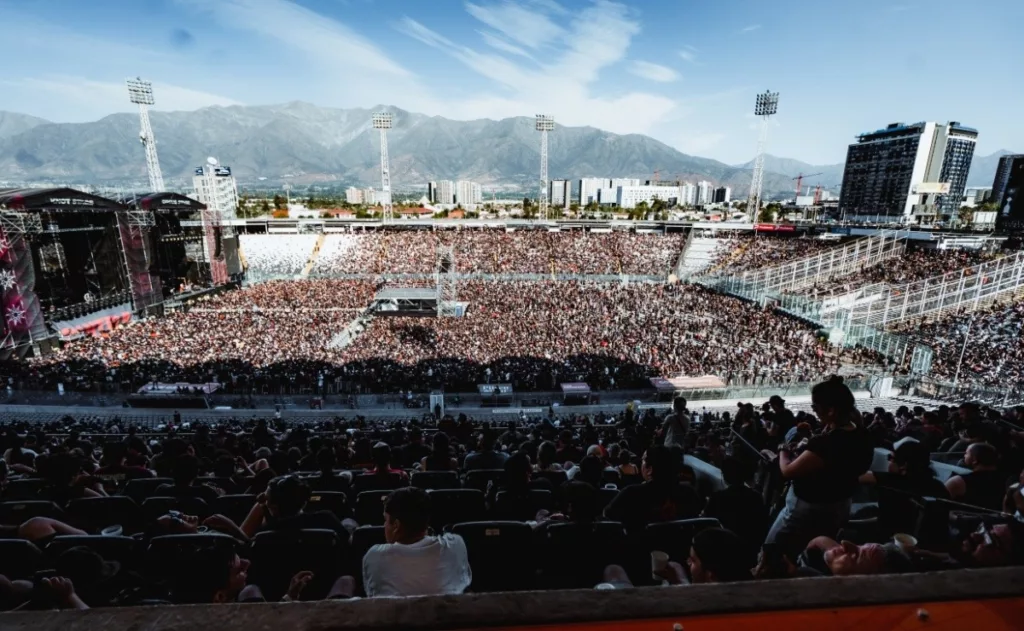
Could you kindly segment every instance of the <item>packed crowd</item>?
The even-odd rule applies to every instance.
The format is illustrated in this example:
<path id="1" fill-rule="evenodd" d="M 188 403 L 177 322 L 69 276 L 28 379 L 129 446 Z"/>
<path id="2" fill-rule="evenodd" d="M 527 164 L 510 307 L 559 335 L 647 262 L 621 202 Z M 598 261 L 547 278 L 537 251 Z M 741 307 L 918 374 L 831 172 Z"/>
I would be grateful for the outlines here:
<path id="1" fill-rule="evenodd" d="M 286 234 L 263 235 L 259 234 L 243 234 L 239 236 L 241 251 L 248 265 L 247 276 L 252 281 L 294 277 L 302 272 L 313 252 L 318 236 L 314 234 L 306 235 Z"/>
<path id="2" fill-rule="evenodd" d="M 895 330 L 911 335 L 915 340 L 932 348 L 934 354 L 931 369 L 932 376 L 942 380 L 966 385 L 1019 390 L 1024 382 L 1024 303 L 1018 301 L 1008 304 L 997 304 L 973 313 L 947 315 L 921 321 L 907 322 Z"/>
<path id="3" fill-rule="evenodd" d="M 315 276 L 328 277 L 339 274 L 428 274 L 436 271 L 438 246 L 450 246 L 453 250 L 459 273 L 517 274 L 606 274 L 667 275 L 676 263 L 685 241 L 682 235 L 637 234 L 625 232 L 596 233 L 590 232 L 551 232 L 535 230 L 508 232 L 488 229 L 483 230 L 403 231 L 354 234 L 332 234 L 327 236 L 311 273 Z"/>
<path id="4" fill-rule="evenodd" d="M 721 243 L 716 250 L 717 265 L 713 270 L 719 273 L 734 274 L 766 268 L 817 254 L 829 248 L 836 247 L 836 242 L 810 238 L 790 236 L 785 237 L 756 234 L 742 234 L 721 239 Z"/>
<path id="5" fill-rule="evenodd" d="M 470 304 L 465 318 L 378 318 L 345 349 L 329 348 L 329 341 L 369 303 L 376 287 L 368 281 L 314 280 L 265 283 L 212 297 L 188 311 L 132 323 L 103 336 L 79 339 L 48 356 L 10 367 L 40 389 L 91 390 L 96 382 L 128 383 L 134 389 L 150 381 L 203 383 L 217 380 L 228 393 L 283 385 L 310 386 L 342 380 L 374 393 L 445 386 L 451 391 L 472 391 L 481 382 L 509 382 L 518 390 L 557 390 L 561 381 L 585 381 L 596 389 L 649 387 L 649 377 L 716 375 L 729 384 L 772 383 L 813 380 L 840 368 L 840 357 L 807 325 L 745 302 L 690 285 L 591 284 L 553 281 L 514 283 L 474 281 L 460 285 L 460 296 Z M 863 352 L 847 350 L 846 361 L 861 364 L 872 360 Z"/>
<path id="6" fill-rule="evenodd" d="M 533 589 L 675 585 L 993 567 L 1024 564 L 1024 407 L 1001 411 L 968 403 L 955 407 L 858 410 L 851 390 L 832 377 L 812 389 L 813 414 L 790 411 L 778 396 L 758 407 L 742 402 L 732 414 L 692 410 L 678 397 L 667 415 L 631 407 L 614 416 L 528 419 L 500 425 L 449 416 L 386 424 L 338 418 L 314 424 L 229 420 L 214 427 L 170 420 L 165 433 L 145 436 L 112 420 L 100 426 L 67 418 L 45 425 L 0 423 L 0 608 L 8 610 L 390 597 Z"/>
<path id="7" fill-rule="evenodd" d="M 900 285 L 913 283 L 952 273 L 958 273 L 965 268 L 974 266 L 993 259 L 1000 254 L 973 250 L 956 249 L 950 250 L 916 247 L 908 244 L 908 249 L 898 257 L 870 266 L 866 266 L 854 273 L 824 281 L 797 293 L 813 298 L 821 298 L 848 293 L 868 285 L 877 284 Z"/>

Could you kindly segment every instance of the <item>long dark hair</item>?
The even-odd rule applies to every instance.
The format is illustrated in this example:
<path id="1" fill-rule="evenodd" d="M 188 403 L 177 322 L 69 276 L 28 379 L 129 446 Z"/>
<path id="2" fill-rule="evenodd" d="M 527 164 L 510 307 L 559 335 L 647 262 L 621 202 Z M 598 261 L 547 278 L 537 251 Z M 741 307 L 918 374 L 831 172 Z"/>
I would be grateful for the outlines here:
<path id="1" fill-rule="evenodd" d="M 856 417 L 856 403 L 851 390 L 844 384 L 842 376 L 834 375 L 824 381 L 815 385 L 811 390 L 812 403 L 820 420 L 825 421 L 822 414 L 822 410 L 833 410 L 835 414 L 835 424 L 842 425 L 853 422 Z"/>

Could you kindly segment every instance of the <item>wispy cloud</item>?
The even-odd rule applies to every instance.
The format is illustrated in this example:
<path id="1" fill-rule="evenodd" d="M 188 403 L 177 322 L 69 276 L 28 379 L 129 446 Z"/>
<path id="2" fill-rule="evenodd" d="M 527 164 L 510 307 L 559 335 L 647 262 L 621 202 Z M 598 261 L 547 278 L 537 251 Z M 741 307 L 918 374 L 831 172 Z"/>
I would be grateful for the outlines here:
<path id="1" fill-rule="evenodd" d="M 652 81 L 666 83 L 677 81 L 680 75 L 674 70 L 666 66 L 644 61 L 634 61 L 630 67 L 630 72 L 635 75 Z"/>
<path id="2" fill-rule="evenodd" d="M 686 49 L 678 51 L 679 56 L 685 61 L 692 64 L 697 64 L 697 57 L 696 53 L 688 47 Z"/>
<path id="3" fill-rule="evenodd" d="M 746 33 L 751 32 L 758 30 L 762 28 L 762 24 L 753 24 L 755 25 L 750 25 L 743 28 L 738 32 L 742 33 Z"/>
<path id="4" fill-rule="evenodd" d="M 518 60 L 486 50 L 479 50 L 453 40 L 407 16 L 395 25 L 399 31 L 453 58 L 485 79 L 501 86 L 502 91 L 461 100 L 448 106 L 445 115 L 462 118 L 521 116 L 525 113 L 541 111 L 553 114 L 560 123 L 568 125 L 591 125 L 620 133 L 645 133 L 676 108 L 675 100 L 656 94 L 636 92 L 606 96 L 604 90 L 596 92 L 591 88 L 604 70 L 624 60 L 632 40 L 641 30 L 627 6 L 606 0 L 593 0 L 589 6 L 573 14 L 573 20 L 554 19 L 556 9 L 546 0 L 499 0 L 488 4 L 470 2 L 466 10 L 492 31 L 492 35 L 523 50 L 543 50 L 543 55 L 536 55 L 537 63 Z M 663 82 L 670 76 L 662 72 L 657 75 Z M 519 52 L 504 51 L 520 58 Z"/>
<path id="5" fill-rule="evenodd" d="M 505 52 L 514 55 L 532 58 L 530 54 L 523 49 L 508 42 L 504 39 L 487 31 L 478 31 L 485 43 L 498 51 Z"/>

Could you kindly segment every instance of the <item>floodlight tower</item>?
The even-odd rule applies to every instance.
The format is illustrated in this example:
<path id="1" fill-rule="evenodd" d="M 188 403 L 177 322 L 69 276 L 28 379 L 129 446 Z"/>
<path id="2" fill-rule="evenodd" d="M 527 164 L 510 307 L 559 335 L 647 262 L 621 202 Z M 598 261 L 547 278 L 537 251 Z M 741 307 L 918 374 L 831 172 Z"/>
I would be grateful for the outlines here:
<path id="1" fill-rule="evenodd" d="M 393 120 L 392 114 L 388 112 L 381 112 L 372 114 L 372 127 L 380 131 L 380 151 L 382 186 L 382 218 L 384 223 L 392 222 L 393 214 L 387 140 L 387 130 L 392 128 Z"/>
<path id="2" fill-rule="evenodd" d="M 548 220 L 548 132 L 554 131 L 554 120 L 552 116 L 538 114 L 536 117 L 535 129 L 541 133 L 540 168 L 540 187 L 539 208 L 538 217 L 543 220 Z"/>
<path id="3" fill-rule="evenodd" d="M 777 113 L 779 93 L 766 92 L 756 96 L 755 115 L 761 117 L 762 121 L 750 190 L 748 198 L 747 212 L 751 221 L 755 221 L 760 208 L 763 179 L 764 160 L 770 117 Z"/>
<path id="4" fill-rule="evenodd" d="M 139 138 L 144 147 L 145 151 L 150 188 L 152 192 L 164 192 L 164 183 L 158 160 L 156 148 L 156 142 L 149 118 L 148 107 L 155 103 L 151 82 L 141 80 L 141 78 L 127 79 L 126 82 L 131 102 L 138 105 L 139 111 L 141 128 Z"/>

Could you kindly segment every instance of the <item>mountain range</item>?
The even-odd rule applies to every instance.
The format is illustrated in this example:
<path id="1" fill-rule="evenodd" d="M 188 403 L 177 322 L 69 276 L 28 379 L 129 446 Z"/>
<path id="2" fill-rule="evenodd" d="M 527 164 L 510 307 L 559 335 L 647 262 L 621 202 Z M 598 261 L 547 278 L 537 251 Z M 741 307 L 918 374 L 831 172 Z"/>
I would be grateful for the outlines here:
<path id="1" fill-rule="evenodd" d="M 540 143 L 531 118 L 520 117 L 497 120 L 458 121 L 382 106 L 370 109 L 333 109 L 297 101 L 279 105 L 210 107 L 190 112 L 150 112 L 162 170 L 167 184 L 188 187 L 193 169 L 211 155 L 230 166 L 241 183 L 264 181 L 270 186 L 289 181 L 297 185 L 372 185 L 379 182 L 379 141 L 370 124 L 371 113 L 383 109 L 393 113 L 394 125 L 388 136 L 392 179 L 396 191 L 418 189 L 431 179 L 470 179 L 487 186 L 505 185 L 531 187 L 537 179 Z M 0 112 L 0 180 L 12 183 L 47 182 L 89 185 L 145 186 L 145 158 L 138 137 L 138 115 L 125 113 L 113 114 L 89 123 L 54 123 L 23 114 Z M 734 198 L 745 196 L 749 188 L 753 161 L 736 165 L 684 154 L 650 137 L 636 134 L 618 135 L 590 127 L 559 127 L 550 135 L 549 170 L 552 179 L 598 176 L 651 178 L 656 170 L 662 180 L 705 180 L 732 187 Z M 804 187 L 818 185 L 836 191 L 842 179 L 843 164 L 812 165 L 796 160 L 767 155 L 765 165 L 764 188 L 766 195 L 792 193 L 797 173 L 822 173 L 804 180 Z M 1000 153 L 976 158 L 968 185 L 990 185 Z"/>

